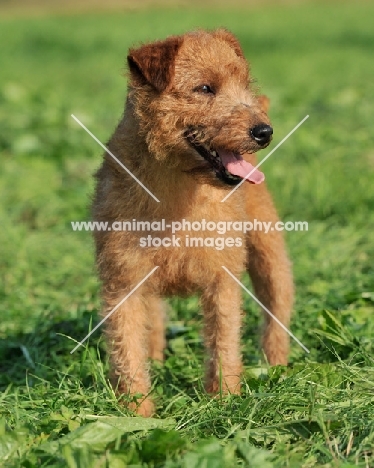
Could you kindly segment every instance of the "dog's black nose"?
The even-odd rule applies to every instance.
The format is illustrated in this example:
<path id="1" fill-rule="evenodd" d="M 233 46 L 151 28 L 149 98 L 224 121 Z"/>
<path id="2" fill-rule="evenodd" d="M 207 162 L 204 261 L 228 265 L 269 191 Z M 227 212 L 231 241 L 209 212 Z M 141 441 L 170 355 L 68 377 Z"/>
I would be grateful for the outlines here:
<path id="1" fill-rule="evenodd" d="M 250 133 L 252 137 L 259 145 L 264 146 L 264 145 L 269 143 L 271 139 L 273 132 L 273 130 L 271 126 L 266 124 L 261 124 L 254 126 L 250 131 Z"/>

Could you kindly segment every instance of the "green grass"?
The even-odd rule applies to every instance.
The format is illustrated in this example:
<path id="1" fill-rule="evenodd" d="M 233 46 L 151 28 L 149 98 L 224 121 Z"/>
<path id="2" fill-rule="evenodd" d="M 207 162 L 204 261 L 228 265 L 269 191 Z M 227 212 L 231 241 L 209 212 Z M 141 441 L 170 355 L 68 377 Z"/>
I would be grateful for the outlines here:
<path id="1" fill-rule="evenodd" d="M 1 273 L 0 292 L 0 459 L 5 467 L 123 467 L 127 466 L 204 467 L 374 467 L 374 361 L 373 357 L 374 313 L 374 149 L 373 27 L 374 6 L 359 2 L 342 4 L 281 6 L 247 9 L 155 9 L 142 11 L 1 19 L 0 118 L 0 269 Z M 244 297 L 243 353 L 246 367 L 242 396 L 211 399 L 202 390 L 202 350 L 197 299 L 171 299 L 172 311 L 169 317 L 167 358 L 164 366 L 153 366 L 152 371 L 158 416 L 150 421 L 134 417 L 118 404 L 106 379 L 108 367 L 105 345 L 97 331 L 84 348 L 71 355 L 72 348 L 98 321 L 99 298 L 90 233 L 71 231 L 70 221 L 88 219 L 88 206 L 93 187 L 92 174 L 100 163 L 101 149 L 69 116 L 74 112 L 103 142 L 108 139 L 121 114 L 125 99 L 124 59 L 129 45 L 198 27 L 223 26 L 232 29 L 240 39 L 261 87 L 271 98 L 271 116 L 275 132 L 274 145 L 308 113 L 311 118 L 262 166 L 283 220 L 308 220 L 309 232 L 288 232 L 287 241 L 294 268 L 297 296 L 292 330 L 311 351 L 308 356 L 293 342 L 290 367 L 267 368 L 258 347 L 259 311 L 248 296 Z"/>

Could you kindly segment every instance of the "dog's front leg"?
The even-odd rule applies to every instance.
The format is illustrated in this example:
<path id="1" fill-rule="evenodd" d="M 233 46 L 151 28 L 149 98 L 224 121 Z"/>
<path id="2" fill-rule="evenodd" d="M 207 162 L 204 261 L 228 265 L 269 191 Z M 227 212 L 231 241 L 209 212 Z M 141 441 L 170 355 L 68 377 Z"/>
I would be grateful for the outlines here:
<path id="1" fill-rule="evenodd" d="M 239 286 L 233 282 L 228 280 L 226 272 L 222 271 L 213 280 L 207 287 L 202 295 L 202 302 L 204 317 L 204 332 L 205 344 L 208 354 L 206 381 L 206 390 L 210 393 L 216 393 L 218 392 L 240 394 L 240 378 L 242 367 L 240 347 L 241 307 L 241 292 Z"/>
<path id="2" fill-rule="evenodd" d="M 154 411 L 153 402 L 147 396 L 150 390 L 150 382 L 147 365 L 147 360 L 149 352 L 149 334 L 146 302 L 142 296 L 134 293 L 113 313 L 109 316 L 105 323 L 111 361 L 111 376 L 112 384 L 118 395 L 126 395 L 134 400 L 129 404 L 129 408 L 141 415 L 149 417 Z M 111 296 L 105 298 L 106 306 L 105 316 L 121 301 L 122 297 L 115 297 Z"/>

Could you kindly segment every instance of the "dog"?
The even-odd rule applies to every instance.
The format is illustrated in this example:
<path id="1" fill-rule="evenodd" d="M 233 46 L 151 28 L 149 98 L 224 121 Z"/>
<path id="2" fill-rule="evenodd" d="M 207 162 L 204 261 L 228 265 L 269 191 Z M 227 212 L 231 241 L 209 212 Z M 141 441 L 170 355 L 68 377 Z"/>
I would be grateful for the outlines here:
<path id="1" fill-rule="evenodd" d="M 105 323 L 111 363 L 111 380 L 119 395 L 128 395 L 128 407 L 144 417 L 154 414 L 154 404 L 149 394 L 151 386 L 148 370 L 148 358 L 162 360 L 165 343 L 165 306 L 162 298 L 175 295 L 184 296 L 194 293 L 200 293 L 204 324 L 204 342 L 207 354 L 206 375 L 206 391 L 213 394 L 217 392 L 239 394 L 242 368 L 240 345 L 241 321 L 241 287 L 229 274 L 240 280 L 244 272 L 248 271 L 257 297 L 285 327 L 289 326 L 293 300 L 293 284 L 291 268 L 281 233 L 275 230 L 264 231 L 235 232 L 235 240 L 231 231 L 224 234 L 225 248 L 215 248 L 219 233 L 206 230 L 198 233 L 201 243 L 192 248 L 174 238 L 175 246 L 165 241 L 172 239 L 170 224 L 174 222 L 239 222 L 256 220 L 276 223 L 279 217 L 263 181 L 264 175 L 257 169 L 255 152 L 269 145 L 273 132 L 267 113 L 268 99 L 256 93 L 243 51 L 236 37 L 225 28 L 212 31 L 200 30 L 131 48 L 127 58 L 129 73 L 128 95 L 123 116 L 108 144 L 109 151 L 96 175 L 96 188 L 92 209 L 94 221 L 114 223 L 131 222 L 158 223 L 164 220 L 166 228 L 157 232 L 158 244 L 140 245 L 156 233 L 149 230 L 146 234 L 135 229 L 94 231 L 97 265 L 102 284 L 103 316 L 110 314 Z M 275 320 L 266 314 L 262 344 L 269 365 L 287 364 L 290 337 Z M 222 202 L 232 189 L 239 184 L 239 188 Z"/>

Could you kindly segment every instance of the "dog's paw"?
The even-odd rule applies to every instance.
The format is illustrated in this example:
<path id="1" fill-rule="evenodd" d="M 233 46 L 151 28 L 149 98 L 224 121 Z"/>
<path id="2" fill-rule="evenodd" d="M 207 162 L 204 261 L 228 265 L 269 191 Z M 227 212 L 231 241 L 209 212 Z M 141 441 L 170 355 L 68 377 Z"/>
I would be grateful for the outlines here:
<path id="1" fill-rule="evenodd" d="M 241 381 L 240 376 L 231 375 L 222 378 L 221 381 L 218 377 L 208 381 L 205 386 L 207 393 L 215 395 L 220 394 L 229 394 L 240 395 L 241 389 Z"/>
<path id="2" fill-rule="evenodd" d="M 150 398 L 147 398 L 139 402 L 136 402 L 130 403 L 129 408 L 131 410 L 139 416 L 146 417 L 150 417 L 154 415 L 155 413 L 155 409 L 154 404 Z"/>

